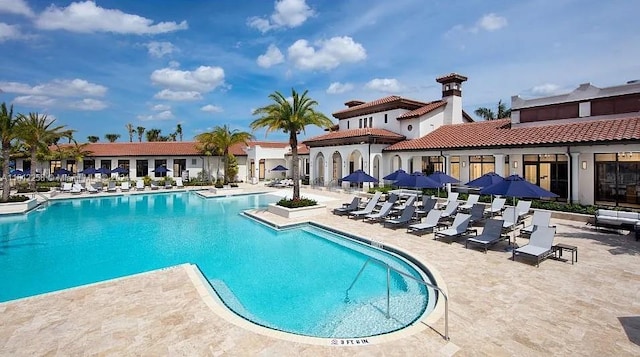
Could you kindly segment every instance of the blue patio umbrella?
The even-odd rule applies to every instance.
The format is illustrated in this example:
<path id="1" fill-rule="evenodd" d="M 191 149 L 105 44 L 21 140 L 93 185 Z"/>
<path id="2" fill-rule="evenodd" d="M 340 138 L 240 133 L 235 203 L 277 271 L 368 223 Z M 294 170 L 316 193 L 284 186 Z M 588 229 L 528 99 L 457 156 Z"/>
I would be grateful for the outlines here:
<path id="1" fill-rule="evenodd" d="M 129 170 L 123 167 L 119 166 L 112 170 L 111 169 L 111 173 L 124 174 L 130 173 L 129 172 Z"/>
<path id="2" fill-rule="evenodd" d="M 441 187 L 448 183 L 456 183 L 460 181 L 458 180 L 453 177 L 452 177 L 441 171 L 436 171 L 431 174 L 426 177 L 428 177 L 434 181 L 438 182 L 440 185 L 436 188 L 438 188 L 438 197 L 440 197 L 439 194 L 440 187 Z"/>
<path id="3" fill-rule="evenodd" d="M 106 174 L 110 174 L 111 172 L 111 170 L 107 168 L 103 167 L 96 169 L 96 172 L 94 173 Z"/>
<path id="4" fill-rule="evenodd" d="M 382 178 L 385 180 L 396 181 L 404 177 L 409 176 L 409 174 L 405 171 L 402 169 L 398 169 L 392 173 Z"/>
<path id="5" fill-rule="evenodd" d="M 89 167 L 79 172 L 86 175 L 92 175 L 96 173 L 98 171 L 93 167 Z"/>
<path id="6" fill-rule="evenodd" d="M 378 179 L 366 173 L 362 170 L 357 170 L 341 179 L 343 180 L 341 181 L 353 182 L 357 183 L 372 182 L 378 182 Z"/>
<path id="7" fill-rule="evenodd" d="M 273 171 L 285 171 L 289 170 L 285 167 L 281 165 L 277 165 L 277 166 L 270 170 Z"/>
<path id="8" fill-rule="evenodd" d="M 484 188 L 480 190 L 480 194 L 485 194 L 500 195 L 512 198 L 512 205 L 515 205 L 515 198 L 549 198 L 558 197 L 558 195 L 552 192 L 546 190 L 536 185 L 531 183 L 518 175 L 511 175 L 502 181 L 490 186 Z M 514 211 L 514 222 L 516 221 L 518 213 Z M 514 234 L 514 243 L 515 241 L 515 232 Z"/>
<path id="9" fill-rule="evenodd" d="M 55 176 L 68 175 L 74 174 L 72 172 L 64 168 L 60 168 L 56 170 L 55 169 L 54 174 Z"/>
<path id="10" fill-rule="evenodd" d="M 504 178 L 494 172 L 489 172 L 473 180 L 466 183 L 466 186 L 473 187 L 482 188 L 487 187 L 500 182 L 504 181 Z"/>
<path id="11" fill-rule="evenodd" d="M 440 187 L 440 184 L 419 172 L 416 172 L 412 174 L 407 174 L 403 177 L 394 183 L 395 185 L 400 187 L 417 188 L 421 189 L 424 188 L 436 188 Z"/>
<path id="12" fill-rule="evenodd" d="M 10 171 L 10 174 L 16 176 L 21 176 L 26 174 L 21 170 L 17 169 L 15 170 Z"/>
<path id="13" fill-rule="evenodd" d="M 159 166 L 152 170 L 152 172 L 159 173 L 166 173 L 172 170 L 169 169 L 165 167 L 167 166 Z"/>

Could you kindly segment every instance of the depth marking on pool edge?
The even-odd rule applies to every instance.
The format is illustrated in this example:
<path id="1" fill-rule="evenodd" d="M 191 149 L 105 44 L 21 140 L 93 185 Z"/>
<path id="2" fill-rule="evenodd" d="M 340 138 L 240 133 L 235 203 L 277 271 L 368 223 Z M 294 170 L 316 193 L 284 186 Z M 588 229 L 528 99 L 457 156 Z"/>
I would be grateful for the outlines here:
<path id="1" fill-rule="evenodd" d="M 347 345 L 351 346 L 360 345 L 365 345 L 369 344 L 369 343 L 368 339 L 364 338 L 360 339 L 332 339 L 331 341 L 331 345 L 341 346 L 342 345 Z"/>

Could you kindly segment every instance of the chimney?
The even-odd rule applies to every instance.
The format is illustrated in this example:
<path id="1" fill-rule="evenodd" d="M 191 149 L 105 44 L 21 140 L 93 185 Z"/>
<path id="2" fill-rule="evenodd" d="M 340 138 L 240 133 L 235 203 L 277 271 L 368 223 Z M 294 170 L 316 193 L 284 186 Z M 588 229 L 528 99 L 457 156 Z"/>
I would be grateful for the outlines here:
<path id="1" fill-rule="evenodd" d="M 459 124 L 464 122 L 462 114 L 462 83 L 466 81 L 469 78 L 456 73 L 452 73 L 435 79 L 437 82 L 442 84 L 442 99 L 447 102 L 444 112 L 443 124 Z"/>
<path id="2" fill-rule="evenodd" d="M 360 105 L 365 103 L 364 101 L 356 100 L 352 100 L 345 103 L 345 105 L 349 108 Z"/>

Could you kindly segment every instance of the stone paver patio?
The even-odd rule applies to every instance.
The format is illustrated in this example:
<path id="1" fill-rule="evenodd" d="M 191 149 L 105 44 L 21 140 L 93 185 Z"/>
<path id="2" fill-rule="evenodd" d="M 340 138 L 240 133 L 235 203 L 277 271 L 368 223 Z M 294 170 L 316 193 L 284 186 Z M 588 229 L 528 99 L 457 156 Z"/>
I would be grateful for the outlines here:
<path id="1" fill-rule="evenodd" d="M 45 355 L 182 355 L 187 356 L 248 355 L 360 356 L 453 355 L 460 356 L 479 355 L 494 356 L 585 355 L 640 356 L 640 244 L 631 235 L 600 232 L 582 222 L 554 219 L 558 231 L 554 242 L 575 245 L 580 250 L 577 264 L 550 259 L 541 263 L 539 268 L 520 259 L 513 263 L 502 245 L 497 245 L 486 254 L 457 242 L 450 244 L 433 240 L 431 235 L 418 236 L 406 234 L 404 229 L 395 230 L 332 215 L 329 209 L 349 200 L 352 195 L 306 189 L 303 193 L 337 198 L 327 202 L 327 213 L 314 217 L 313 221 L 400 248 L 435 268 L 446 284 L 450 298 L 450 342 L 445 341 L 440 334 L 444 331 L 444 318 L 440 319 L 431 326 L 420 326 L 415 333 L 387 342 L 354 347 L 341 347 L 296 342 L 273 337 L 237 326 L 221 316 L 198 284 L 192 266 L 184 265 L 110 281 L 0 304 L 0 355 L 22 356 Z M 288 223 L 264 211 L 257 211 L 256 215 L 279 224 Z M 525 244 L 527 239 L 518 239 L 519 244 Z"/>

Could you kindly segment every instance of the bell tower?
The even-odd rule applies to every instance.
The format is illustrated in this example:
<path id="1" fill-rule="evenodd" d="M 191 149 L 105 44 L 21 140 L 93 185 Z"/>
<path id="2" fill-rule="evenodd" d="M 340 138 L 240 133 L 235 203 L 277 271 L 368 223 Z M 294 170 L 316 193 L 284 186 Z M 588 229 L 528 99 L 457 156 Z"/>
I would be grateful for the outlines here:
<path id="1" fill-rule="evenodd" d="M 442 99 L 447 102 L 444 112 L 443 124 L 456 124 L 463 123 L 462 108 L 462 83 L 468 80 L 468 78 L 462 75 L 455 73 L 451 73 L 435 79 L 436 81 L 442 85 Z"/>

